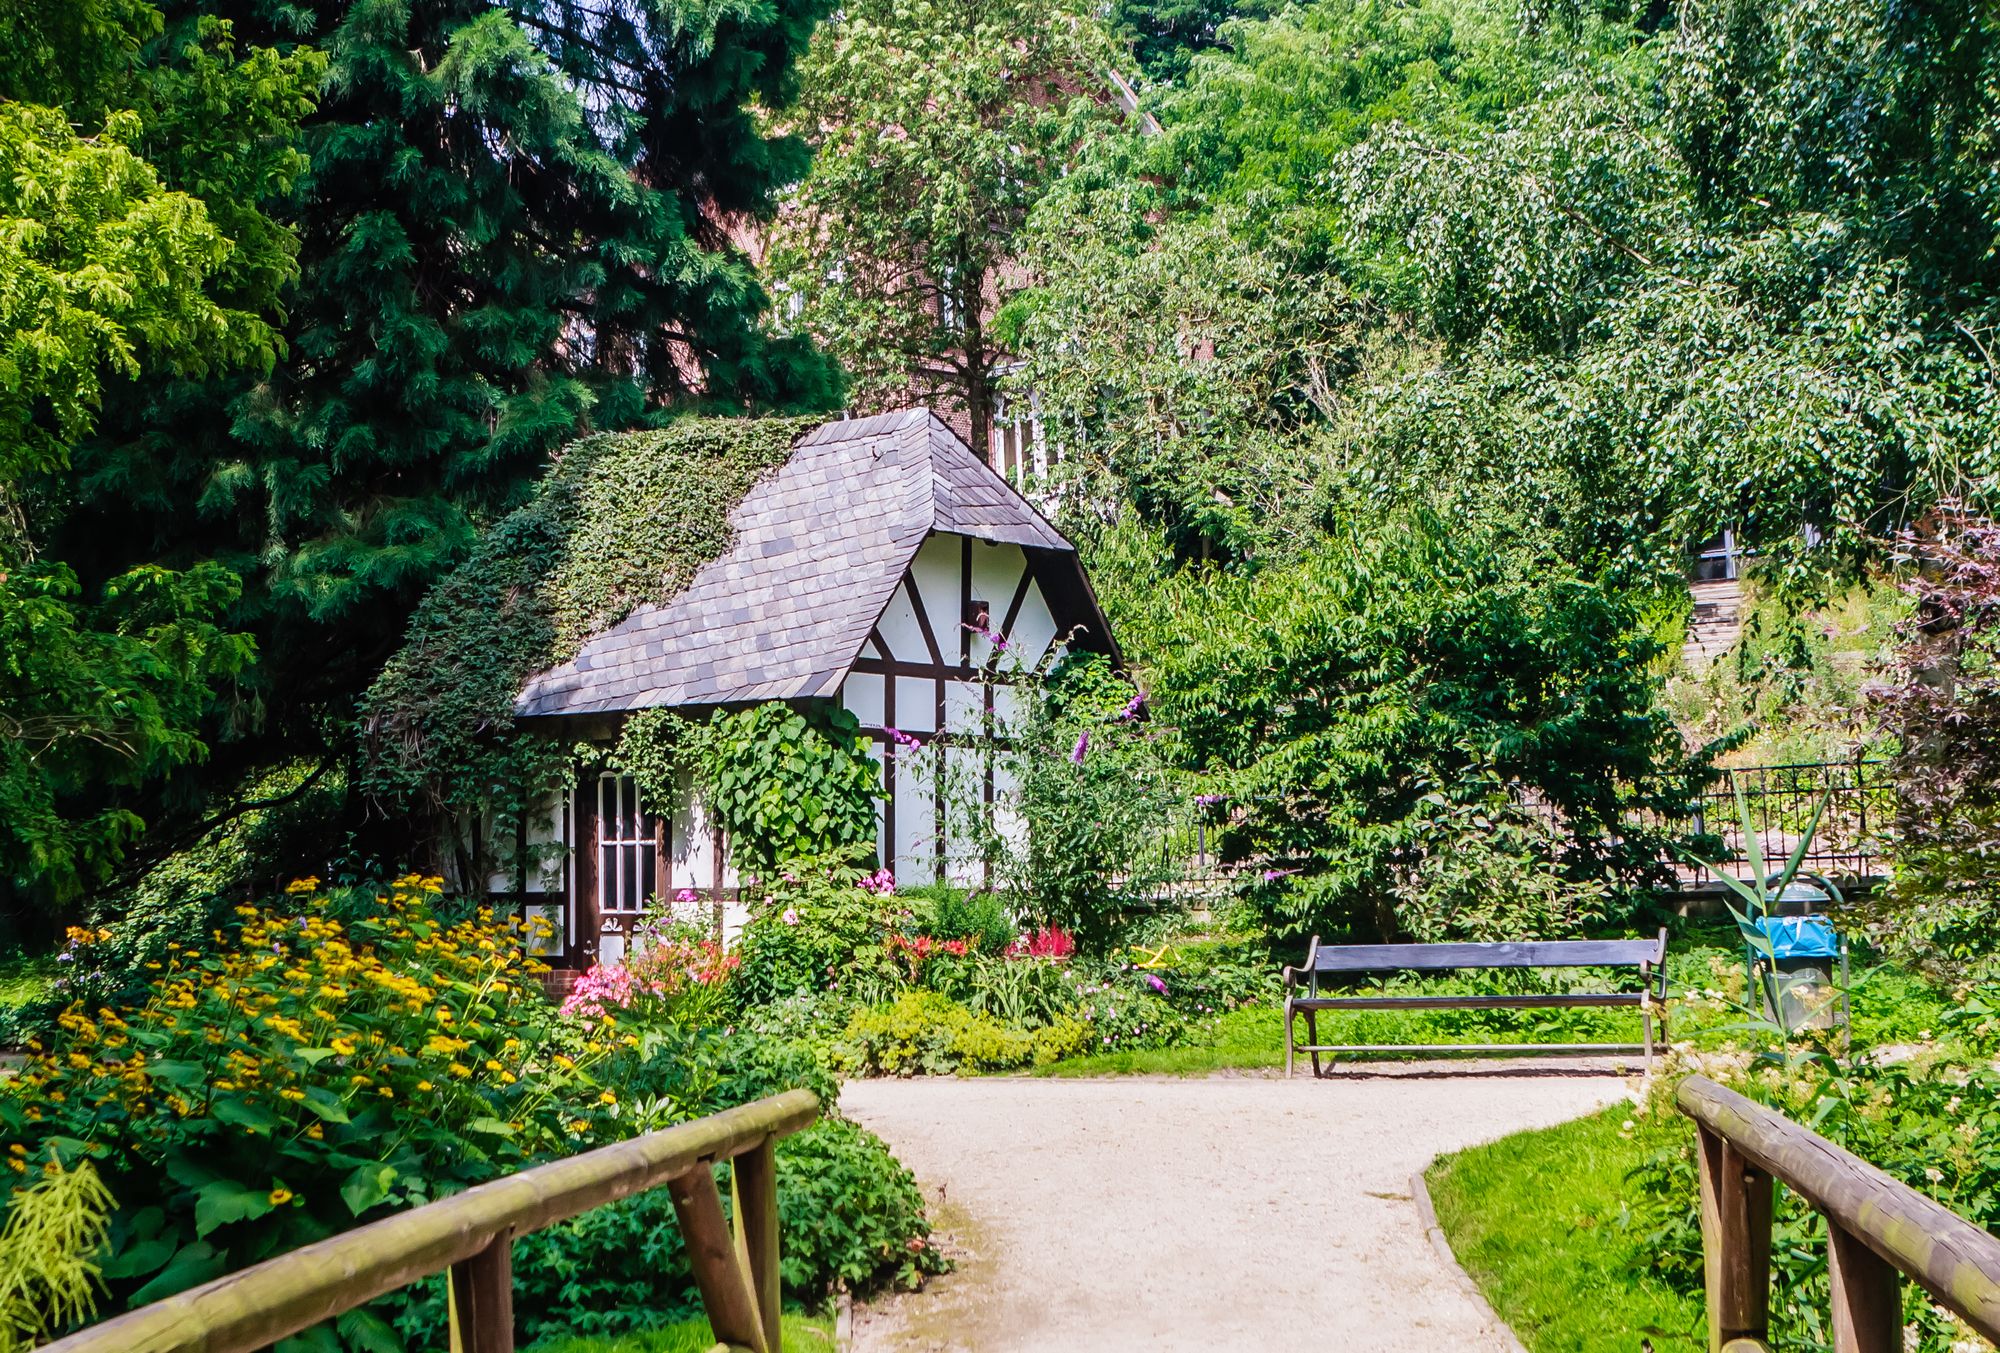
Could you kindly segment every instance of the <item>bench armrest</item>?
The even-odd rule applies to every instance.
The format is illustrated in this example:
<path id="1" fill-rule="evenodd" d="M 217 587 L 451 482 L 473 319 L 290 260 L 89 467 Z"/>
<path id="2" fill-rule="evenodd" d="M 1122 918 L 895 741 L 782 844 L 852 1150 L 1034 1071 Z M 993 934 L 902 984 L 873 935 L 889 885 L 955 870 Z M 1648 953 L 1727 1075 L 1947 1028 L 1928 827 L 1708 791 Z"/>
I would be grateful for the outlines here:
<path id="1" fill-rule="evenodd" d="M 1313 990 L 1317 988 L 1316 956 L 1320 938 L 1315 934 L 1310 940 L 1304 964 L 1297 968 L 1287 965 L 1282 969 L 1283 984 L 1287 990 L 1310 983 Z"/>

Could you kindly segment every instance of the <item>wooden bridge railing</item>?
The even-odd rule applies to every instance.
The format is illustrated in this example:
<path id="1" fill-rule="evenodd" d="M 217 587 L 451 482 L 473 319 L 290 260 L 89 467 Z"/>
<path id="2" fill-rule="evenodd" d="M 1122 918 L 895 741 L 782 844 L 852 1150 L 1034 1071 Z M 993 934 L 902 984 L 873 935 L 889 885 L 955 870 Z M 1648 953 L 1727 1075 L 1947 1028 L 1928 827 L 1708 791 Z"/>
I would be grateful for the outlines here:
<path id="1" fill-rule="evenodd" d="M 48 1346 L 43 1353 L 251 1353 L 413 1282 L 448 1269 L 453 1353 L 512 1353 L 513 1343 L 511 1240 L 661 1183 L 670 1191 L 695 1278 L 714 1333 L 726 1348 L 780 1353 L 779 1233 L 773 1143 L 816 1119 L 820 1103 L 810 1091 L 794 1090 L 715 1115 L 516 1173 L 293 1251 L 85 1329 Z M 739 1230 L 732 1238 L 711 1167 L 723 1160 L 734 1160 Z"/>
<path id="2" fill-rule="evenodd" d="M 1679 1106 L 1697 1125 L 1707 1306 L 1711 1353 L 1767 1353 L 1774 1179 L 1783 1183 L 1827 1218 L 1835 1353 L 1903 1353 L 1901 1283 L 1905 1274 L 1989 1341 L 2000 1342 L 2000 1239 L 1807 1129 L 1699 1075 L 1683 1082 L 1676 1093 Z"/>

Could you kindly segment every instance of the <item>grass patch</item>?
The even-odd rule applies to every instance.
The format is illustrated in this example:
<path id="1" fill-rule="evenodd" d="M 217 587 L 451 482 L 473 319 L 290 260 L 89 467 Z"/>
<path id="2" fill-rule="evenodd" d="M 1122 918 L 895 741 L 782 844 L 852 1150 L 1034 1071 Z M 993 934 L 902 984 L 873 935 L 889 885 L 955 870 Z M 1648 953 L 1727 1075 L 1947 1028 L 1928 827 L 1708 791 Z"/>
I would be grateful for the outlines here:
<path id="1" fill-rule="evenodd" d="M 18 1007 L 40 998 L 46 993 L 57 975 L 57 968 L 52 957 L 46 956 L 31 957 L 16 955 L 0 959 L 0 1007 Z"/>
<path id="2" fill-rule="evenodd" d="M 1553 1128 L 1526 1132 L 1443 1157 L 1425 1175 L 1442 1228 L 1457 1256 L 1496 1310 L 1532 1353 L 1633 1353 L 1646 1338 L 1657 1353 L 1706 1349 L 1705 1317 L 1700 1297 L 1676 1291 L 1634 1269 L 1630 1238 L 1622 1226 L 1631 1187 L 1626 1177 L 1653 1148 L 1620 1132 L 1631 1106 L 1619 1104 L 1601 1113 Z"/>
<path id="3" fill-rule="evenodd" d="M 643 1333 L 615 1336 L 580 1337 L 537 1343 L 527 1353 L 710 1353 L 717 1341 L 706 1318 Z M 831 1352 L 835 1347 L 833 1318 L 788 1314 L 783 1317 L 783 1341 L 786 1349 L 804 1353 Z"/>
<path id="4" fill-rule="evenodd" d="M 1132 1074 L 1199 1076 L 1222 1070 L 1282 1067 L 1284 1059 L 1282 1010 L 1271 1006 L 1250 1006 L 1217 1017 L 1209 1027 L 1210 1033 L 1199 1045 L 1150 1050 L 1125 1051 L 1068 1059 L 1033 1071 L 1034 1076 L 1081 1077 Z"/>

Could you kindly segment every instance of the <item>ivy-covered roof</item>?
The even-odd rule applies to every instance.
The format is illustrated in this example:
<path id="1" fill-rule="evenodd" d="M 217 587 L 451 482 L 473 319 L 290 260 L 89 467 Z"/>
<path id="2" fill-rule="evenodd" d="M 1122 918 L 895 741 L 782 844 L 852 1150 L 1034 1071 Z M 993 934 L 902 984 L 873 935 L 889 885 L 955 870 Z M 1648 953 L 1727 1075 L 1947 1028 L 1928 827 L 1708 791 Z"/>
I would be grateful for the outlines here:
<path id="1" fill-rule="evenodd" d="M 520 718 L 616 713 L 654 707 L 721 704 L 832 695 L 927 535 L 945 533 L 1023 546 L 1035 560 L 1060 624 L 1083 626 L 1105 651 L 1114 651 L 1069 542 L 928 409 L 919 409 L 821 425 L 799 439 L 782 467 L 758 481 L 728 515 L 732 543 L 672 596 L 646 601 L 583 643 L 574 656 L 535 675 L 521 691 L 514 712 Z"/>

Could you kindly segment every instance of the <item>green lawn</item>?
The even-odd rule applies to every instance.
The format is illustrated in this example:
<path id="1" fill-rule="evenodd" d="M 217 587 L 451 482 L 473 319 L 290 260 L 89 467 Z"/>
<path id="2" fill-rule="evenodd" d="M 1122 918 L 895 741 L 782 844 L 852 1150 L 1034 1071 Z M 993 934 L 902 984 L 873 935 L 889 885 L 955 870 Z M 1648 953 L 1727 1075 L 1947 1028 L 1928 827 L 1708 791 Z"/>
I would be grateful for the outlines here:
<path id="1" fill-rule="evenodd" d="M 528 1353 L 708 1353 L 717 1343 L 705 1318 L 642 1334 L 611 1337 L 574 1338 L 534 1344 Z M 789 1353 L 831 1353 L 835 1346 L 832 1318 L 787 1314 L 783 1322 L 783 1343 Z"/>
<path id="2" fill-rule="evenodd" d="M 0 1007 L 19 1006 L 40 998 L 55 978 L 57 969 L 52 957 L 28 957 L 15 955 L 0 959 Z"/>
<path id="3" fill-rule="evenodd" d="M 1460 1261 L 1531 1353 L 1638 1353 L 1645 1339 L 1656 1353 L 1697 1353 L 1707 1345 L 1701 1299 L 1674 1291 L 1628 1266 L 1629 1242 L 1619 1223 L 1627 1196 L 1626 1177 L 1648 1148 L 1620 1134 L 1630 1106 L 1619 1105 L 1594 1116 L 1545 1130 L 1525 1132 L 1438 1159 L 1426 1175 L 1441 1226 Z"/>
<path id="4" fill-rule="evenodd" d="M 1200 1045 L 1154 1050 L 1120 1052 L 1069 1059 L 1035 1070 L 1035 1076 L 1078 1077 L 1135 1074 L 1199 1076 L 1226 1069 L 1283 1067 L 1282 1010 L 1268 1006 L 1242 1008 L 1216 1018 L 1211 1036 Z"/>

